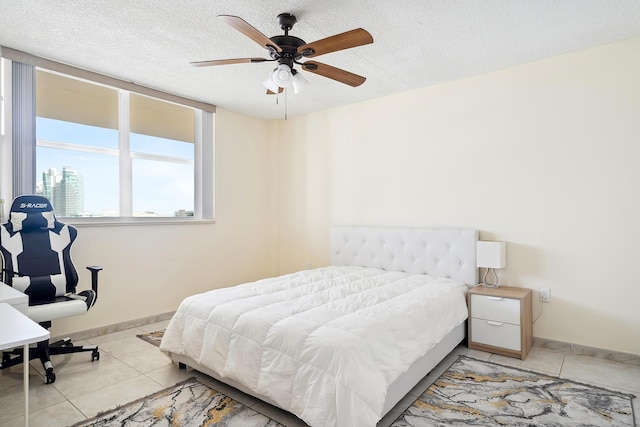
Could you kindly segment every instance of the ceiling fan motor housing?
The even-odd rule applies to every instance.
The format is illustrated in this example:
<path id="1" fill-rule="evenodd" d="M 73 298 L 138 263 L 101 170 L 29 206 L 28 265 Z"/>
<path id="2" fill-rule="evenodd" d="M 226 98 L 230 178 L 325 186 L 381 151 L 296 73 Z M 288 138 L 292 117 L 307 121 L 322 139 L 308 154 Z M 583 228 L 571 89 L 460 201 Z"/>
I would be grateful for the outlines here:
<path id="1" fill-rule="evenodd" d="M 270 40 L 279 46 L 283 50 L 280 52 L 273 50 L 270 51 L 270 55 L 273 59 L 278 60 L 280 64 L 284 63 L 292 67 L 294 60 L 301 59 L 302 54 L 298 52 L 298 47 L 305 45 L 307 43 L 298 37 L 286 35 L 278 35 L 270 38 Z"/>

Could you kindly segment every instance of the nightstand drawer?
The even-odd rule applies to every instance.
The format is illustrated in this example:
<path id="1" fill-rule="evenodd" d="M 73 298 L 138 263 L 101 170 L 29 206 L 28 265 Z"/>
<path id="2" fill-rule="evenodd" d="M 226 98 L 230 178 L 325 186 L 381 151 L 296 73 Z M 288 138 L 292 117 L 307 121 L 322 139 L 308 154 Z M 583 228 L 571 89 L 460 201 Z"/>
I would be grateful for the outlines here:
<path id="1" fill-rule="evenodd" d="M 521 330 L 520 326 L 507 323 L 475 318 L 471 318 L 471 325 L 472 337 L 473 342 L 480 344 L 484 344 L 508 349 L 516 351 L 521 351 Z"/>
<path id="2" fill-rule="evenodd" d="M 471 317 L 478 318 L 516 325 L 520 325 L 520 300 L 517 299 L 471 294 Z"/>

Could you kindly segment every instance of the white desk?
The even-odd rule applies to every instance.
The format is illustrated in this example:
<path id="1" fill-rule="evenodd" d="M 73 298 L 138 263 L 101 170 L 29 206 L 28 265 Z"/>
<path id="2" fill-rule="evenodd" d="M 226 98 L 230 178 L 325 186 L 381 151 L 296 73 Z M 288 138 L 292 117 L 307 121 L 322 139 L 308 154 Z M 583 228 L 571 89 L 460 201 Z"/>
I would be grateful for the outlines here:
<path id="1" fill-rule="evenodd" d="M 28 427 L 29 415 L 29 344 L 38 342 L 49 339 L 50 335 L 49 331 L 32 320 L 8 303 L 2 302 L 0 305 L 0 338 L 0 350 L 4 350 L 13 348 L 23 345 L 24 358 L 23 367 L 25 410 L 24 421 L 26 427 Z"/>
<path id="2" fill-rule="evenodd" d="M 29 300 L 27 295 L 12 287 L 0 281 L 0 302 L 5 302 L 10 304 L 23 313 L 26 314 L 28 309 L 28 304 Z"/>

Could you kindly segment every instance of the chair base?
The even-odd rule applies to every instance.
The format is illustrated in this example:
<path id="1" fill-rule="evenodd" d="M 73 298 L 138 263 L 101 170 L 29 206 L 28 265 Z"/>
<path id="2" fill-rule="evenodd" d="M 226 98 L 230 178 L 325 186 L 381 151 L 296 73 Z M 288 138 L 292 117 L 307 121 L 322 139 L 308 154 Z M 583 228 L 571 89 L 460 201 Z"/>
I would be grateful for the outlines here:
<path id="1" fill-rule="evenodd" d="M 39 358 L 45 370 L 45 384 L 50 384 L 54 382 L 56 378 L 53 366 L 50 360 L 50 355 L 67 354 L 85 352 L 91 352 L 91 361 L 100 360 L 100 355 L 97 345 L 85 346 L 74 346 L 69 337 L 50 344 L 48 340 L 37 343 L 37 346 L 29 349 L 29 360 Z M 24 363 L 24 359 L 22 349 L 17 348 L 2 353 L 2 358 L 0 364 L 0 370 Z"/>

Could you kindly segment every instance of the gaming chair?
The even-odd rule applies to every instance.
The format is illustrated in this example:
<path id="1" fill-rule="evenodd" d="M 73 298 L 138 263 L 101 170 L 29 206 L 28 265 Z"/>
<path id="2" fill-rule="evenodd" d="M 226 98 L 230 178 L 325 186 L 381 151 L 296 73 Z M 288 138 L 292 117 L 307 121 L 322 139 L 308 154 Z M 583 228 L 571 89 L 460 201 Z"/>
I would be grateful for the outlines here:
<path id="1" fill-rule="evenodd" d="M 1 280 L 6 284 L 28 295 L 29 301 L 27 316 L 47 329 L 51 327 L 51 321 L 60 318 L 84 314 L 95 304 L 98 293 L 98 273 L 102 268 L 98 266 L 87 267 L 91 272 L 92 289 L 76 293 L 78 274 L 71 260 L 70 249 L 77 235 L 77 229 L 56 219 L 52 205 L 46 197 L 38 195 L 24 195 L 16 198 L 12 203 L 8 221 L 0 226 L 0 249 L 2 257 L 2 273 Z M 37 343 L 37 347 L 30 349 L 30 360 L 39 357 L 45 370 L 45 383 L 49 384 L 55 382 L 55 375 L 49 355 L 83 352 L 91 352 L 91 361 L 98 360 L 100 355 L 97 346 L 74 346 L 69 337 L 50 344 L 48 340 Z M 21 349 L 3 352 L 0 370 L 25 362 Z"/>

